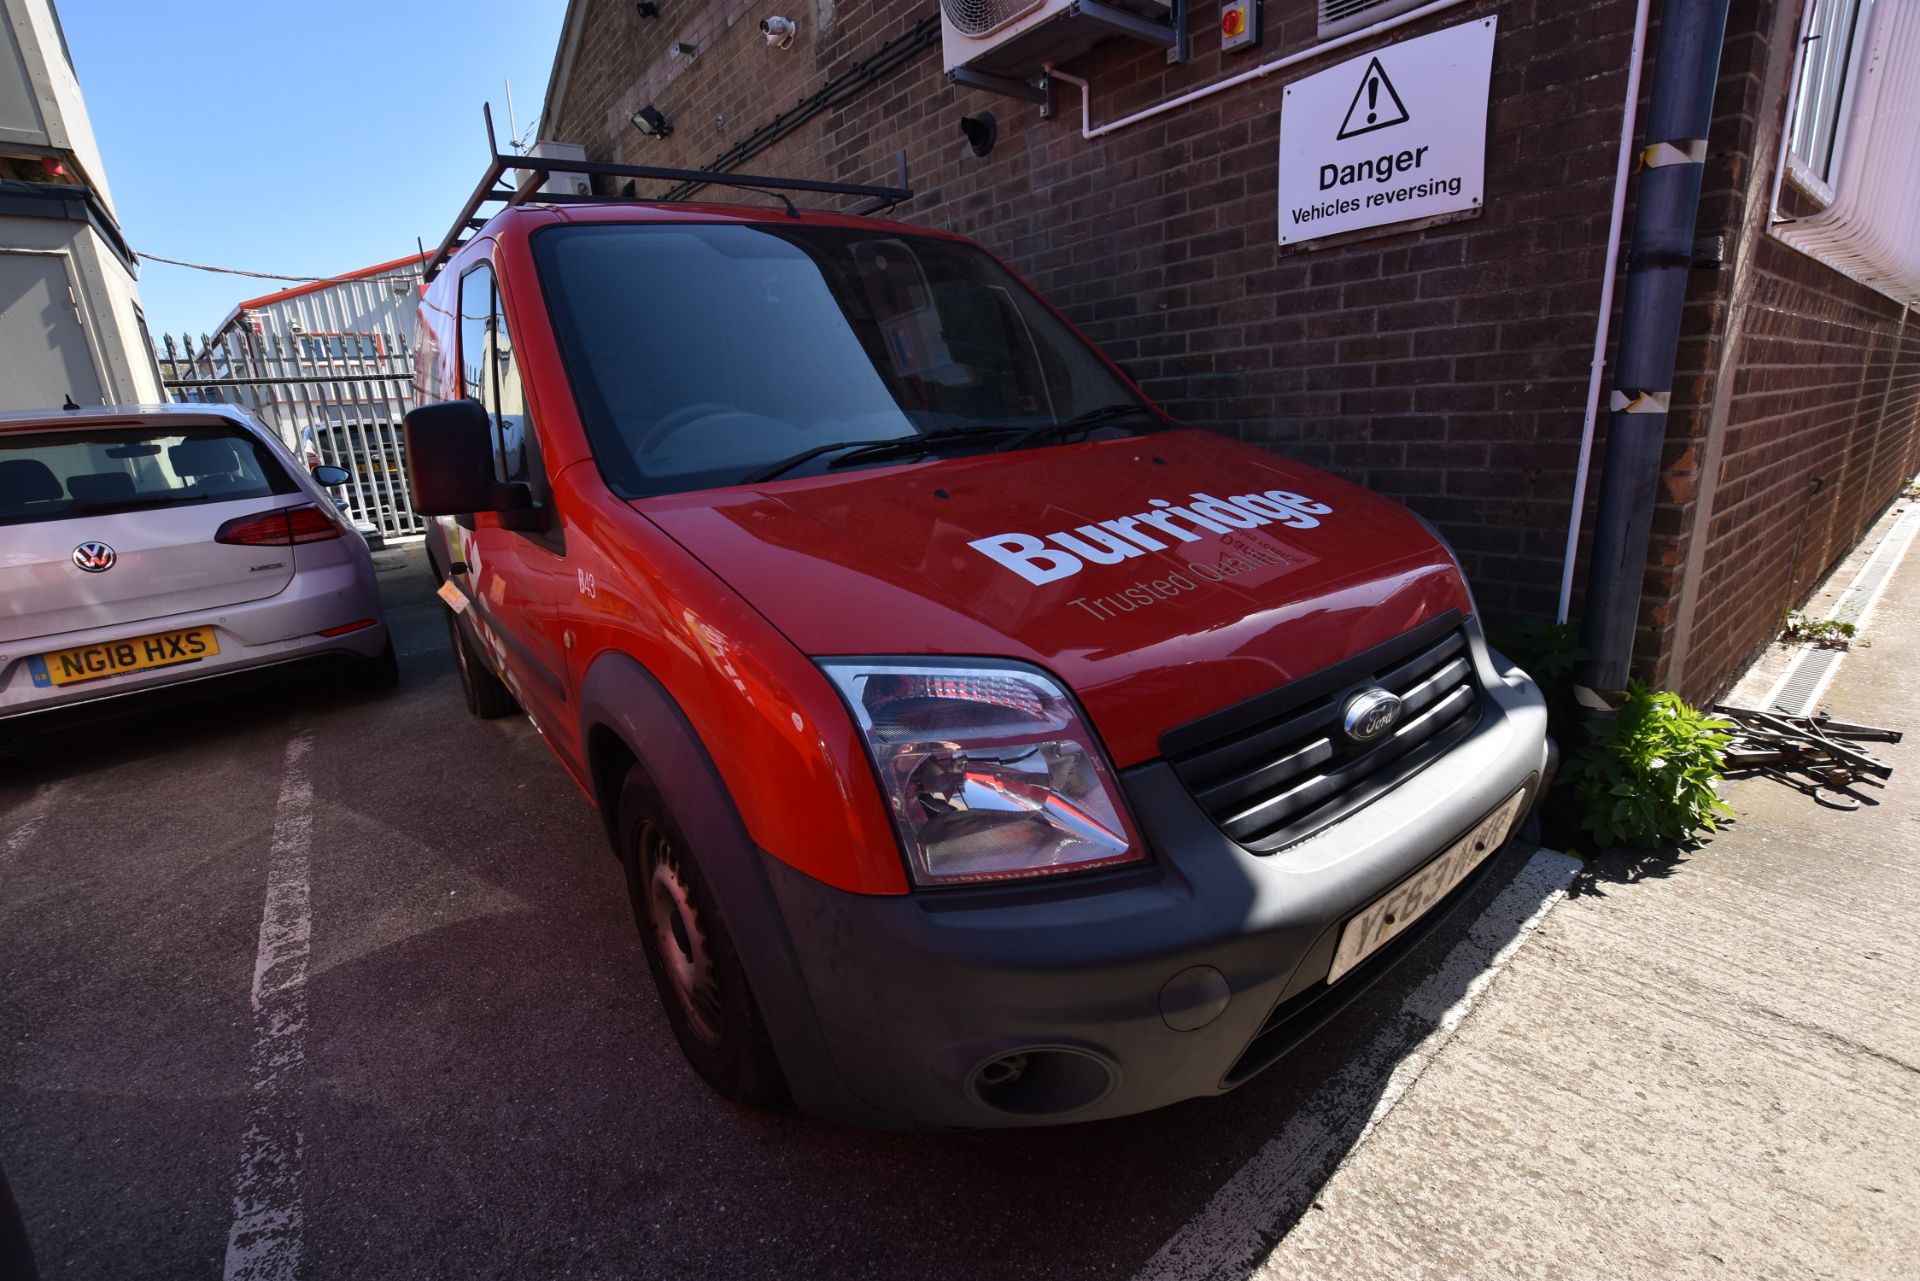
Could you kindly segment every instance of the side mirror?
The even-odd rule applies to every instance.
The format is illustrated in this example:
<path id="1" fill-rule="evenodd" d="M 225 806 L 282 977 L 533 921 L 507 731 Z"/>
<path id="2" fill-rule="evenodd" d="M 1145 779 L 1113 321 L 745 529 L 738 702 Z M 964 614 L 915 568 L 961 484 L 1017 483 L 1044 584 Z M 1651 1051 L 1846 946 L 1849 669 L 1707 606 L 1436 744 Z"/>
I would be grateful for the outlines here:
<path id="1" fill-rule="evenodd" d="M 404 442 L 408 485 L 414 510 L 421 515 L 464 515 L 479 512 L 522 512 L 534 506 L 530 489 L 524 484 L 499 482 L 495 479 L 491 420 L 483 407 L 472 399 L 420 406 L 410 411 L 404 418 Z"/>
<path id="2" fill-rule="evenodd" d="M 351 478 L 350 473 L 340 467 L 324 464 L 318 464 L 311 468 L 311 473 L 315 481 L 323 487 L 336 487 L 346 484 Z"/>

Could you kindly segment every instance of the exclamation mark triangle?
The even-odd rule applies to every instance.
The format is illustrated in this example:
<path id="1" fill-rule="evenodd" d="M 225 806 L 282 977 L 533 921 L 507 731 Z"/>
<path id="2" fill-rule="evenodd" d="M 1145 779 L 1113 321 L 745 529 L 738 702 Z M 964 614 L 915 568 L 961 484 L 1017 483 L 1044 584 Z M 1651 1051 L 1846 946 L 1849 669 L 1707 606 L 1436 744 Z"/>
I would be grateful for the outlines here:
<path id="1" fill-rule="evenodd" d="M 1335 140 L 1344 139 L 1405 122 L 1411 117 L 1376 56 L 1370 60 Z"/>

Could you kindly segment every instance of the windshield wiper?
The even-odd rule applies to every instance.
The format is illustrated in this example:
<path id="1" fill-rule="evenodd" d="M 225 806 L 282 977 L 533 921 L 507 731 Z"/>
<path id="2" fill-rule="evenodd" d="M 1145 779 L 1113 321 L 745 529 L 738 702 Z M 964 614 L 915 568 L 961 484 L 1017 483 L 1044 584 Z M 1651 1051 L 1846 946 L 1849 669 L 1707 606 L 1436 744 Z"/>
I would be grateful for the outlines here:
<path id="1" fill-rule="evenodd" d="M 1104 405 L 1058 422 L 1043 424 L 1021 431 L 996 447 L 998 451 L 1009 452 L 1046 441 L 1062 440 L 1073 435 L 1085 433 L 1098 426 L 1114 424 L 1118 419 L 1134 416 L 1152 418 L 1150 411 L 1138 403 L 1127 402 Z"/>
<path id="2" fill-rule="evenodd" d="M 911 437 L 903 437 L 864 446 L 829 462 L 831 468 L 890 457 L 913 457 L 928 453 L 938 453 L 949 447 L 1002 436 L 1017 429 L 1004 425 L 986 425 L 967 427 L 950 427 Z"/>
<path id="3" fill-rule="evenodd" d="M 1002 425 L 992 426 L 943 428 L 929 433 L 887 438 L 836 442 L 813 447 L 790 456 L 744 477 L 742 483 L 757 484 L 773 479 L 808 461 L 825 454 L 848 451 L 828 465 L 838 467 L 864 461 L 873 461 L 892 456 L 913 457 L 937 452 L 946 447 L 979 439 L 997 437 L 1016 429 Z"/>

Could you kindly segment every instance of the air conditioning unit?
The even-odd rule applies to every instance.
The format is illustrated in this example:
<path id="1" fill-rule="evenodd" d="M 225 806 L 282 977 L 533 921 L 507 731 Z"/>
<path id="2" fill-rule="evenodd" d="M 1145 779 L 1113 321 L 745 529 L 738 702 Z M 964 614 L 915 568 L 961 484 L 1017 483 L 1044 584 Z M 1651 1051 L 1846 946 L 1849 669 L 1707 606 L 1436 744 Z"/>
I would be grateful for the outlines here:
<path id="1" fill-rule="evenodd" d="M 592 195 L 590 178 L 584 173 L 561 170 L 549 171 L 542 182 L 539 170 L 522 169 L 516 171 L 516 189 L 525 190 L 531 184 L 537 184 L 532 188 L 539 193 L 566 195 Z M 531 156 L 550 159 L 587 160 L 585 145 L 540 139 L 527 153 Z"/>
<path id="2" fill-rule="evenodd" d="M 1022 81 L 1039 72 L 1045 64 L 1063 62 L 1086 51 L 1110 36 L 1132 34 L 1167 44 L 1152 29 L 1166 30 L 1172 5 L 1154 0 L 992 0 L 941 0 L 943 44 L 947 71 L 963 70 Z"/>

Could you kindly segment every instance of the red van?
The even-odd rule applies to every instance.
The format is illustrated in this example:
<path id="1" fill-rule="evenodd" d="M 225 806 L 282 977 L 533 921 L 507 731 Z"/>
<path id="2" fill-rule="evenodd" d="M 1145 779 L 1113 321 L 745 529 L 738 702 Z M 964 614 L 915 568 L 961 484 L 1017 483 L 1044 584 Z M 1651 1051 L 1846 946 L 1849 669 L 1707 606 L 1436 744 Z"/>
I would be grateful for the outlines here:
<path id="1" fill-rule="evenodd" d="M 438 517 L 428 541 L 470 710 L 485 717 L 523 710 L 598 811 L 627 875 L 636 922 L 666 1014 L 692 1066 L 721 1094 L 876 1126 L 996 1126 L 1110 1117 L 1233 1089 L 1281 1056 L 1405 952 L 1485 869 L 1538 790 L 1549 760 L 1543 703 L 1530 678 L 1488 647 L 1455 556 L 1406 508 L 1306 466 L 1175 422 L 996 258 L 959 236 L 843 213 L 647 202 L 545 203 L 538 196 L 444 247 L 420 309 L 418 398 L 404 432 L 415 509 Z"/>

